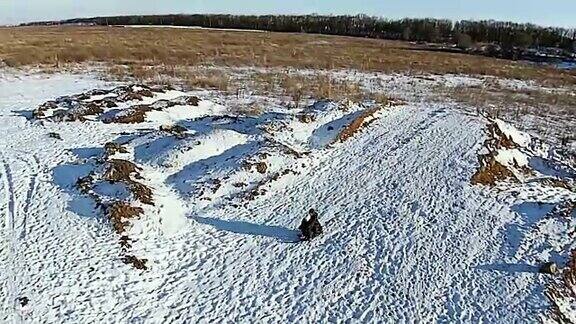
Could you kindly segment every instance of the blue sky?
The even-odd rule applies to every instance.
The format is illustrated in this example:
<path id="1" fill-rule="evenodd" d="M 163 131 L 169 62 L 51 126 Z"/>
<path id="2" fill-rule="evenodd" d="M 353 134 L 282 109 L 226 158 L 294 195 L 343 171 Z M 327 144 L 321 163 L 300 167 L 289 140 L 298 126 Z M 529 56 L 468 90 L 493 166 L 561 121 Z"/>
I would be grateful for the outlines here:
<path id="1" fill-rule="evenodd" d="M 307 13 L 330 14 L 354 14 L 361 13 L 392 18 L 413 17 L 430 17 L 456 19 L 489 19 L 536 23 L 542 25 L 569 27 L 576 27 L 576 0 L 290 0 L 286 1 L 264 0 L 93 0 L 0 0 L 0 24 L 12 24 L 36 20 L 47 20 L 104 15 L 139 14 L 186 13 L 287 14 L 302 14 Z"/>

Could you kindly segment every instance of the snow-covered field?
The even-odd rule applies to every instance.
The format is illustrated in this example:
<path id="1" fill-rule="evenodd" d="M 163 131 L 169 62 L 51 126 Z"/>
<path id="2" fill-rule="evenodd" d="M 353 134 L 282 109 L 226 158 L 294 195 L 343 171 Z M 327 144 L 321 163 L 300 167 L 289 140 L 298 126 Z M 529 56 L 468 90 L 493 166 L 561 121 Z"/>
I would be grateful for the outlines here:
<path id="1" fill-rule="evenodd" d="M 576 217 L 572 208 L 563 218 L 551 212 L 575 200 L 573 167 L 556 156 L 554 149 L 502 121 L 487 119 L 449 102 L 441 103 L 422 100 L 431 82 L 454 85 L 483 82 L 470 77 L 438 76 L 430 82 L 406 76 L 372 75 L 387 92 L 404 97 L 402 103 L 388 107 L 346 102 L 317 102 L 297 109 L 283 105 L 281 100 L 268 97 L 266 110 L 256 115 L 237 114 L 235 104 L 256 99 L 249 97 L 226 98 L 213 92 L 192 92 L 135 86 L 121 88 L 90 75 L 4 73 L 0 75 L 0 282 L 0 322 L 60 323 L 333 322 L 472 322 L 501 323 L 534 322 L 549 316 L 550 301 L 544 296 L 552 276 L 537 273 L 540 265 L 551 260 L 563 267 L 574 244 Z M 299 242 L 297 228 L 309 208 L 318 210 L 325 234 L 309 242 Z M 509 179 L 490 186 L 471 183 L 484 162 L 493 167 L 497 163 L 505 168 Z M 110 206 L 119 202 L 139 211 L 135 217 L 117 222 Z M 55 101 L 33 115 L 32 111 L 44 102 L 96 89 L 107 89 Z M 574 300 L 560 301 L 565 315 L 575 319 Z M 77 115 L 93 101 L 105 107 L 100 111 Z M 136 110 L 143 113 L 138 123 L 119 123 Z M 111 173 L 120 171 L 119 162 L 136 168 L 118 178 Z M 151 189 L 151 197 L 142 194 L 141 186 Z M 500 131 L 486 132 L 488 125 Z"/>

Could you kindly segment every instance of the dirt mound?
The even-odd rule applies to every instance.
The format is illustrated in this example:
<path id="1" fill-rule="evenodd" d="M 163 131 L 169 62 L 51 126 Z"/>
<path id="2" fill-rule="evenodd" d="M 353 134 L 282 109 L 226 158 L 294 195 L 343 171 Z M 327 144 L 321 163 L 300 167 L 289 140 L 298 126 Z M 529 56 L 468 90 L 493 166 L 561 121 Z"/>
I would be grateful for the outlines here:
<path id="1" fill-rule="evenodd" d="M 96 158 L 95 165 L 99 166 L 87 176 L 80 178 L 76 181 L 76 188 L 82 193 L 92 198 L 101 209 L 103 213 L 110 222 L 114 232 L 120 235 L 119 242 L 124 254 L 123 261 L 134 266 L 135 268 L 144 270 L 147 269 L 145 259 L 139 259 L 132 255 L 128 254 L 132 240 L 128 234 L 128 230 L 132 221 L 140 217 L 144 214 L 144 210 L 140 207 L 122 196 L 109 196 L 106 194 L 101 194 L 96 188 L 116 183 L 122 184 L 132 195 L 135 199 L 144 204 L 153 205 L 153 193 L 150 188 L 134 179 L 142 179 L 140 174 L 141 168 L 132 162 L 127 160 L 119 159 L 109 157 L 117 153 L 128 153 L 128 150 L 123 145 L 112 142 L 104 144 L 104 152 L 102 158 Z"/>
<path id="2" fill-rule="evenodd" d="M 49 101 L 37 107 L 33 113 L 33 117 L 37 119 L 47 119 L 64 122 L 71 121 L 83 121 L 87 120 L 87 116 L 97 116 L 103 113 L 107 109 L 117 107 L 119 103 L 136 100 L 141 100 L 145 97 L 152 97 L 157 93 L 163 92 L 165 89 L 157 88 L 151 88 L 144 85 L 119 86 L 109 90 L 98 89 L 79 94 L 57 98 L 56 100 Z"/>
<path id="3" fill-rule="evenodd" d="M 500 129 L 496 123 L 490 123 L 487 127 L 487 133 L 489 134 L 489 138 L 485 144 L 487 147 L 502 148 L 510 149 L 519 148 L 518 144 L 514 142 L 512 138 L 508 136 Z"/>
<path id="4" fill-rule="evenodd" d="M 154 110 L 161 110 L 178 105 L 193 106 L 198 106 L 200 99 L 194 96 L 182 96 L 171 100 L 161 99 L 155 101 L 150 99 L 174 89 L 167 86 L 149 87 L 145 85 L 126 85 L 107 90 L 97 89 L 74 95 L 61 97 L 44 103 L 37 107 L 32 114 L 35 119 L 45 119 L 60 122 L 95 120 L 99 119 L 107 123 L 139 123 L 144 121 L 147 112 Z M 121 105 L 125 105 L 124 109 L 113 109 Z M 135 104 L 130 106 L 130 102 Z"/>
<path id="5" fill-rule="evenodd" d="M 245 170 L 250 171 L 254 169 L 259 173 L 264 174 L 266 173 L 268 169 L 268 165 L 263 161 L 262 161 L 254 163 L 248 162 L 245 163 L 244 168 Z"/>

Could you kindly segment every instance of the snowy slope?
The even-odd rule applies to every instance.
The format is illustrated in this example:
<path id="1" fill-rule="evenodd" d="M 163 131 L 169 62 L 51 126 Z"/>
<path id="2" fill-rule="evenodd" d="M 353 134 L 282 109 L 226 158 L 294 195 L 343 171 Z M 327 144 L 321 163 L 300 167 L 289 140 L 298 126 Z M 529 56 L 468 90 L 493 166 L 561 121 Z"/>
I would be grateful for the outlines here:
<path id="1" fill-rule="evenodd" d="M 541 220 L 553 205 L 536 205 L 533 193 L 551 193 L 540 188 L 497 193 L 488 188 L 470 185 L 485 137 L 485 120 L 443 105 L 420 102 L 379 110 L 362 130 L 341 144 L 336 134 L 368 109 L 357 105 L 344 112 L 337 104 L 311 106 L 305 113 L 315 114 L 314 122 L 301 122 L 294 110 L 251 118 L 228 117 L 224 107 L 205 100 L 193 111 L 152 111 L 141 124 L 120 124 L 91 121 L 55 122 L 26 120 L 31 110 L 48 100 L 97 88 L 114 88 L 89 76 L 5 76 L 0 78 L 1 193 L 0 318 L 2 322 L 160 323 L 219 322 L 317 322 L 350 320 L 354 322 L 535 322 L 549 304 L 543 294 L 546 276 L 535 273 L 541 259 L 566 247 L 547 247 L 533 229 L 535 224 L 550 233 L 559 228 Z M 75 187 L 77 180 L 93 171 L 105 143 L 118 142 L 128 150 L 114 157 L 134 161 L 141 169 L 142 183 L 153 189 L 154 206 L 143 206 L 145 213 L 126 230 L 132 241 L 130 253 L 147 260 L 147 270 L 138 270 L 120 261 L 124 252 L 117 235 L 90 197 L 82 194 Z M 312 242 L 298 242 L 296 229 L 308 208 L 317 208 L 326 233 Z M 170 136 L 157 129 L 166 123 L 175 123 L 188 129 L 184 137 Z M 125 196 L 123 189 L 103 182 L 100 193 L 116 197 Z M 558 197 L 573 197 L 569 190 L 557 189 L 548 202 L 558 202 Z M 268 167 L 263 173 L 256 169 L 262 161 Z M 49 132 L 57 132 L 63 140 L 48 137 Z M 244 199 L 256 190 L 258 195 Z"/>

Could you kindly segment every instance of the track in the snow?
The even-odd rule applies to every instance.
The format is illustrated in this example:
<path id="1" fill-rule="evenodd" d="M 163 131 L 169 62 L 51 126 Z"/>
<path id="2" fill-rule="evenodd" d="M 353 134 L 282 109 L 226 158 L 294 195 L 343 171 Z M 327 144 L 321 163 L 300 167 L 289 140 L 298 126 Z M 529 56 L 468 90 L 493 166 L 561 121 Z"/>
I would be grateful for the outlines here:
<path id="1" fill-rule="evenodd" d="M 4 230 L 7 232 L 2 234 L 5 236 L 8 247 L 8 263 L 5 270 L 6 278 L 5 286 L 6 292 L 5 309 L 9 309 L 14 306 L 15 294 L 16 286 L 15 288 L 16 276 L 14 269 L 16 246 L 14 239 L 14 213 L 15 208 L 14 189 L 12 173 L 9 164 L 3 156 L 0 156 L 2 163 L 2 167 L 0 176 L 3 182 L 4 199 L 6 207 L 4 218 Z"/>
<path id="2" fill-rule="evenodd" d="M 40 162 L 36 155 L 31 154 L 28 158 L 21 155 L 16 156 L 14 160 L 10 160 L 3 156 L 0 156 L 2 166 L 0 172 L 0 176 L 2 179 L 3 197 L 6 207 L 4 218 L 4 228 L 6 232 L 4 234 L 8 247 L 8 261 L 7 268 L 4 270 L 6 274 L 6 298 L 5 305 L 6 309 L 15 309 L 17 306 L 17 300 L 20 293 L 18 285 L 18 272 L 20 247 L 22 243 L 26 238 L 27 230 L 27 220 L 30 209 L 37 187 L 37 179 L 39 171 Z M 21 174 L 14 175 L 12 164 L 17 164 L 19 170 L 27 170 L 26 174 L 20 175 Z M 21 165 L 26 166 L 21 169 Z"/>

